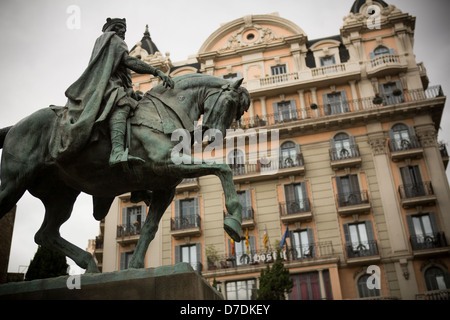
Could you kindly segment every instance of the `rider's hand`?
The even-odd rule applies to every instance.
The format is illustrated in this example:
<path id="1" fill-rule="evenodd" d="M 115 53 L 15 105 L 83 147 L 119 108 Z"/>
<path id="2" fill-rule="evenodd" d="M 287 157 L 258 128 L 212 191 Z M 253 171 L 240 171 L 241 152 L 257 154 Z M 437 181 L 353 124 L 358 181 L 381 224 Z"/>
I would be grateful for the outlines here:
<path id="1" fill-rule="evenodd" d="M 174 82 L 170 76 L 168 76 L 162 72 L 158 72 L 158 76 L 162 79 L 163 83 L 163 86 L 166 88 L 174 88 Z"/>

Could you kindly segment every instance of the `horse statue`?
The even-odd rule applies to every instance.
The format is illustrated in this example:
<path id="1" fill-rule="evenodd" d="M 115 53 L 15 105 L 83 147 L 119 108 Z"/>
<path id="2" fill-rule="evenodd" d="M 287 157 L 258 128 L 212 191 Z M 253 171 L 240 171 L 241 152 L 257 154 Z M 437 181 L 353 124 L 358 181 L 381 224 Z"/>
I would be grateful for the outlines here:
<path id="1" fill-rule="evenodd" d="M 234 120 L 239 119 L 249 107 L 250 95 L 242 85 L 242 79 L 234 82 L 207 75 L 191 74 L 174 78 L 175 88 L 167 91 L 161 84 L 150 90 L 142 97 L 130 121 L 128 139 L 129 147 L 133 154 L 143 159 L 145 163 L 133 165 L 125 171 L 121 166 L 110 167 L 108 163 L 111 146 L 107 130 L 98 129 L 96 136 L 81 150 L 67 159 L 57 160 L 50 156 L 51 142 L 55 128 L 67 108 L 54 106 L 39 110 L 12 126 L 0 130 L 0 148 L 3 148 L 1 163 L 0 218 L 10 211 L 27 190 L 42 201 L 45 207 L 44 220 L 34 239 L 37 244 L 48 247 L 69 257 L 87 273 L 100 272 L 92 255 L 62 238 L 59 232 L 60 226 L 69 219 L 76 199 L 81 192 L 92 195 L 94 216 L 98 222 L 106 216 L 115 197 L 130 192 L 135 203 L 144 200 L 150 206 L 129 268 L 143 268 L 146 252 L 157 231 L 160 219 L 174 198 L 176 186 L 185 178 L 193 178 L 213 174 L 220 179 L 225 195 L 225 204 L 229 215 L 224 220 L 224 229 L 233 240 L 240 242 L 242 215 L 242 207 L 234 187 L 231 170 L 227 164 L 206 162 L 186 154 L 179 154 L 183 161 L 177 164 L 172 161 L 171 154 L 177 141 L 172 141 L 170 133 L 179 128 L 192 134 L 193 125 L 203 114 L 202 129 L 219 129 L 224 135 Z"/>

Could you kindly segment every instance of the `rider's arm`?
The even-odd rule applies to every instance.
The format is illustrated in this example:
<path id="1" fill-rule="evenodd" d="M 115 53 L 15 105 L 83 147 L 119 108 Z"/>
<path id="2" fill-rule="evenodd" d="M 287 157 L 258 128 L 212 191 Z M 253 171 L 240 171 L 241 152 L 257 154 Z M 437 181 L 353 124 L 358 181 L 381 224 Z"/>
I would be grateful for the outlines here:
<path id="1" fill-rule="evenodd" d="M 155 76 L 160 76 L 159 72 L 163 73 L 161 71 L 144 62 L 137 58 L 130 56 L 126 55 L 123 59 L 123 63 L 124 63 L 126 67 L 140 74 L 151 74 Z"/>
<path id="2" fill-rule="evenodd" d="M 125 55 L 123 59 L 123 63 L 124 63 L 126 67 L 140 74 L 151 74 L 155 76 L 160 77 L 163 81 L 164 88 L 165 87 L 174 88 L 174 83 L 172 79 L 161 71 L 144 62 L 137 58 L 126 55 Z"/>

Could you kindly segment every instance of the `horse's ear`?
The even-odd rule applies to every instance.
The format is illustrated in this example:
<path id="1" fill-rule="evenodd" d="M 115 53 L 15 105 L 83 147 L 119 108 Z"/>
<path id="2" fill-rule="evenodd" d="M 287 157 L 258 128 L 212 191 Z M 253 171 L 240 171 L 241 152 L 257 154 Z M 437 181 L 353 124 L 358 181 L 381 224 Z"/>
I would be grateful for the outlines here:
<path id="1" fill-rule="evenodd" d="M 242 78 L 238 80 L 234 82 L 231 86 L 233 89 L 238 89 L 241 85 L 244 79 Z"/>

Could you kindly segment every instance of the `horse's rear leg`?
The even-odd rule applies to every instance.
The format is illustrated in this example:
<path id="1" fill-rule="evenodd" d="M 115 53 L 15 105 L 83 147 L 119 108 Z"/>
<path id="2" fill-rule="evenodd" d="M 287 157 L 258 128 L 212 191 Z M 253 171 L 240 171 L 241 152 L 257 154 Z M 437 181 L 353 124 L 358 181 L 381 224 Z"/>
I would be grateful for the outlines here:
<path id="1" fill-rule="evenodd" d="M 94 259 L 91 254 L 74 245 L 61 237 L 59 231 L 60 227 L 70 216 L 76 199 L 80 192 L 66 188 L 64 189 L 59 188 L 58 192 L 50 196 L 41 197 L 41 199 L 44 204 L 46 210 L 43 224 L 35 236 L 35 243 L 48 247 L 56 251 L 61 253 L 70 258 L 80 267 L 87 270 L 85 271 L 88 273 L 100 272 L 99 271 Z"/>
<path id="2" fill-rule="evenodd" d="M 152 198 L 155 201 L 152 201 L 149 211 L 144 224 L 141 229 L 141 233 L 140 237 L 129 266 L 131 268 L 141 268 L 145 267 L 145 255 L 147 251 L 148 247 L 150 243 L 154 238 L 158 229 L 159 223 L 165 211 L 172 201 L 174 197 L 175 193 L 175 189 L 170 190 L 157 190 L 153 191 Z"/>
<path id="3" fill-rule="evenodd" d="M 23 178 L 25 169 L 21 169 L 18 164 L 11 161 L 6 162 L 5 159 L 5 157 L 1 160 L 5 162 L 5 163 L 2 163 L 1 174 L 2 172 L 1 179 L 2 183 L 0 187 L 0 219 L 13 208 L 26 191 L 26 186 L 25 182 Z"/>

